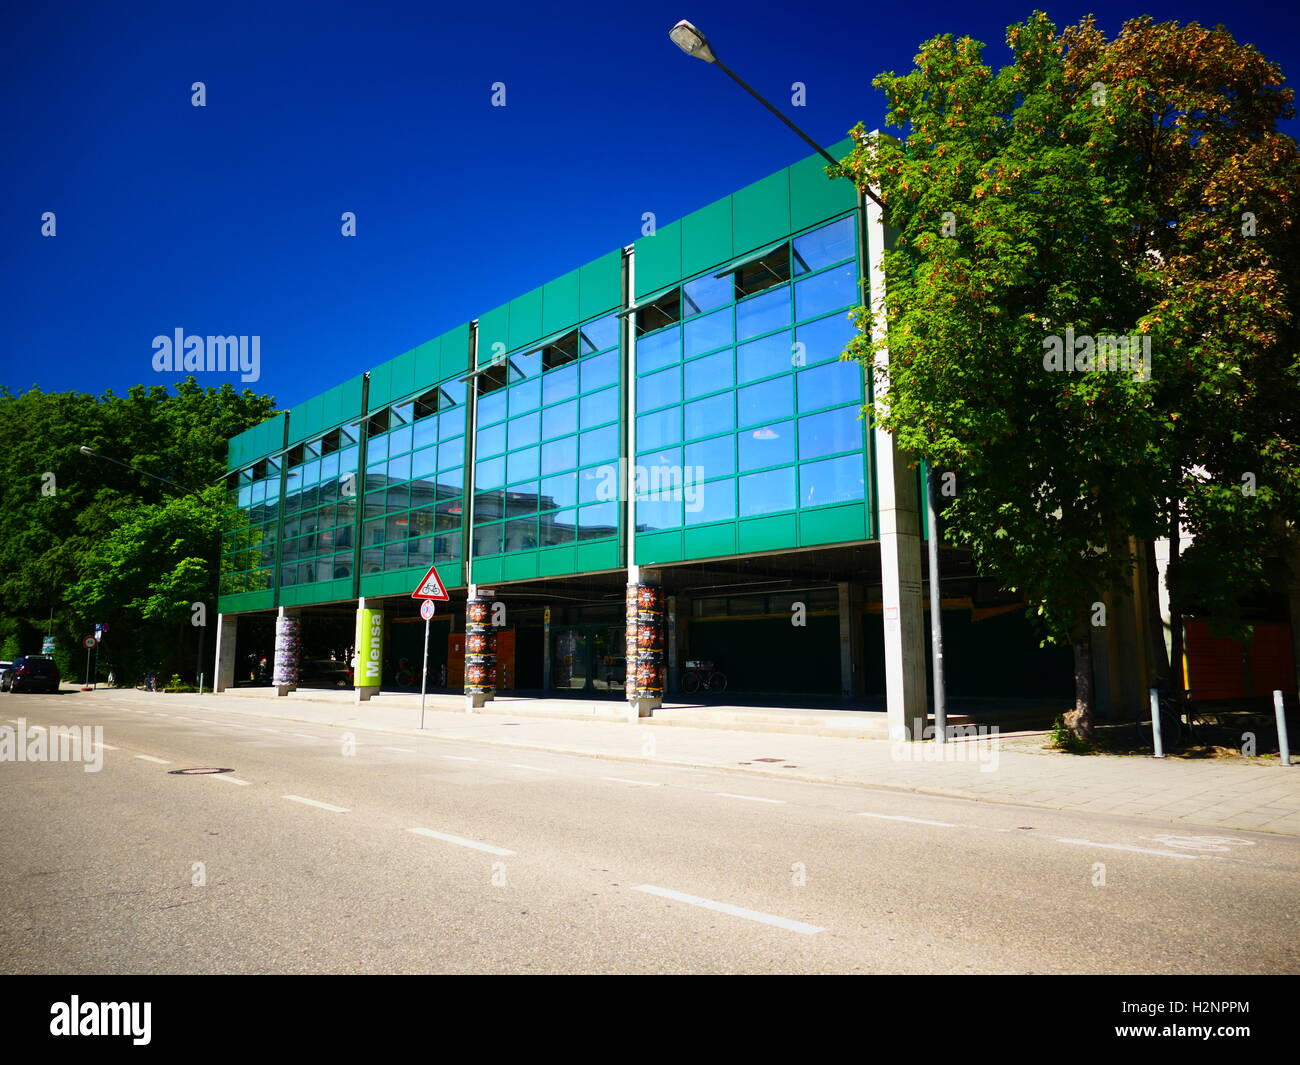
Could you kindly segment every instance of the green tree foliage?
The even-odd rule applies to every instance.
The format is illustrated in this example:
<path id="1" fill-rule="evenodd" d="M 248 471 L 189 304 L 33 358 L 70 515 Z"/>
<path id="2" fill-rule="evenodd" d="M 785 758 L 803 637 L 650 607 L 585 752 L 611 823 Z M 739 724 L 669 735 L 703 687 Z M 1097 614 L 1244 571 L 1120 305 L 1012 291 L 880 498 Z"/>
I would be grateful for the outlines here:
<path id="1" fill-rule="evenodd" d="M 229 386 L 204 389 L 189 377 L 172 392 L 161 386 L 131 388 L 126 396 L 29 391 L 16 396 L 0 388 L 0 495 L 0 652 L 7 656 L 38 651 L 52 615 L 61 667 L 70 678 L 81 676 L 86 665 L 77 643 L 98 621 L 111 624 L 101 652 L 101 667 L 112 661 L 123 678 L 134 678 L 147 669 L 194 670 L 197 633 L 190 624 L 190 604 L 201 601 L 215 620 L 218 559 L 223 510 L 227 527 L 236 525 L 222 482 L 228 438 L 266 419 L 274 410 L 273 398 Z M 82 445 L 152 474 L 153 478 L 79 452 Z"/>
<path id="2" fill-rule="evenodd" d="M 1293 111 L 1278 68 L 1222 30 L 1135 19 L 1108 43 L 1089 19 L 1060 33 L 1041 11 L 1006 33 L 1015 59 L 996 73 L 982 62 L 982 44 L 945 35 L 923 44 L 910 74 L 880 74 L 875 83 L 889 99 L 888 123 L 906 136 L 874 138 L 857 126 L 855 149 L 832 174 L 879 187 L 897 241 L 886 255 L 887 306 L 875 309 L 887 334 L 888 374 L 877 379 L 878 414 L 906 449 L 958 474 L 959 492 L 945 514 L 949 539 L 970 547 L 979 567 L 1026 595 L 1051 639 L 1075 644 L 1077 707 L 1066 723 L 1086 736 L 1091 708 L 1090 605 L 1125 585 L 1145 543 L 1183 525 L 1197 536 L 1182 573 L 1196 576 L 1200 600 L 1226 613 L 1242 586 L 1264 578 L 1261 560 L 1299 511 L 1300 471 L 1296 450 L 1300 387 L 1297 333 L 1297 145 L 1275 127 Z M 1074 336 L 1150 338 L 1150 373 L 1053 369 L 1045 342 Z M 875 317 L 864 307 L 859 320 L 867 334 L 848 353 L 870 363 L 883 345 L 870 339 Z M 1254 475 L 1255 493 L 1242 492 L 1246 472 Z M 1175 599 L 1189 593 L 1175 571 Z"/>

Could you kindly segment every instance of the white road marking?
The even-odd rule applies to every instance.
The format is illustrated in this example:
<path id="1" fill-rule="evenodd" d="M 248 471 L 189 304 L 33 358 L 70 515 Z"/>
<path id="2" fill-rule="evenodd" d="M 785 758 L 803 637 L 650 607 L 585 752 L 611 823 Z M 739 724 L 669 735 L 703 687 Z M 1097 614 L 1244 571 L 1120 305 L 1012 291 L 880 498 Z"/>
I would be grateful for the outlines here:
<path id="1" fill-rule="evenodd" d="M 821 927 L 729 904 L 703 898 L 648 884 L 642 884 L 633 889 L 639 891 L 677 901 L 807 935 L 815 934 L 826 930 Z"/>
<path id="2" fill-rule="evenodd" d="M 32 732 L 45 731 L 45 727 L 38 725 L 28 725 L 27 731 Z"/>
<path id="3" fill-rule="evenodd" d="M 556 773 L 560 771 L 554 769 L 546 768 L 523 764 L 513 763 L 509 763 L 508 767 L 518 768 L 533 771 L 548 773 Z"/>
<path id="4" fill-rule="evenodd" d="M 105 744 L 94 745 L 92 742 L 92 750 L 98 749 L 115 751 L 120 749 L 117 747 Z"/>
<path id="5" fill-rule="evenodd" d="M 784 804 L 785 800 L 774 799 L 749 795 L 728 793 L 714 793 L 721 797 L 774 804 Z"/>
<path id="6" fill-rule="evenodd" d="M 1056 842 L 1102 848 L 1122 850 L 1139 853 L 1143 853 L 1183 859 L 1198 860 L 1200 856 L 1195 854 L 1191 854 L 1174 851 L 1151 849 L 1119 844 L 1114 844 L 1075 839 L 1057 838 Z"/>
<path id="7" fill-rule="evenodd" d="M 457 836 L 420 827 L 414 827 L 407 830 L 411 833 L 501 856 L 511 856 L 516 852 Z"/>
<path id="8" fill-rule="evenodd" d="M 477 762 L 481 760 L 474 757 L 445 754 L 441 756 L 448 759 L 470 762 Z"/>
<path id="9" fill-rule="evenodd" d="M 142 754 L 136 754 L 135 758 L 157 764 L 171 764 L 170 761 Z"/>
<path id="10" fill-rule="evenodd" d="M 402 753 L 409 753 L 413 754 L 418 753 L 417 750 L 405 748 L 386 746 L 380 749 Z"/>
<path id="11" fill-rule="evenodd" d="M 318 738 L 316 736 L 308 734 L 298 733 L 291 733 L 289 734 L 300 738 L 309 739 L 313 740 Z"/>
<path id="12" fill-rule="evenodd" d="M 616 782 L 634 785 L 647 786 L 661 786 L 660 782 L 653 782 L 626 778 L 610 777 L 607 776 L 599 778 L 606 781 Z"/>
<path id="13" fill-rule="evenodd" d="M 952 823 L 911 817 L 900 815 L 891 815 L 869 812 L 861 812 L 859 816 L 922 824 L 943 827 L 960 827 Z"/>
<path id="14" fill-rule="evenodd" d="M 200 774 L 216 780 L 220 780 L 231 784 L 247 786 L 252 783 L 247 781 L 224 774 Z"/>
<path id="15" fill-rule="evenodd" d="M 281 798 L 334 812 L 350 812 L 348 809 L 308 798 L 294 795 L 285 795 Z"/>

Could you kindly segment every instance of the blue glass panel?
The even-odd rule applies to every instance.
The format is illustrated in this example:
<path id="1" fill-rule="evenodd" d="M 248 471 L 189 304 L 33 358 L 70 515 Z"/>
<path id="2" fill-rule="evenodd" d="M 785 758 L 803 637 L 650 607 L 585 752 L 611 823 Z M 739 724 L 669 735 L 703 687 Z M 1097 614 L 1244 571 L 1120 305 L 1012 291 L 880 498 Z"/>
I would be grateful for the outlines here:
<path id="1" fill-rule="evenodd" d="M 546 475 L 577 467 L 578 441 L 576 435 L 570 435 L 543 445 L 541 457 L 541 474 Z"/>
<path id="2" fill-rule="evenodd" d="M 796 275 L 814 271 L 852 257 L 856 254 L 855 224 L 854 218 L 850 216 L 831 223 L 793 240 L 793 268 Z"/>
<path id="3" fill-rule="evenodd" d="M 511 356 L 509 360 L 512 368 L 510 379 L 514 380 L 535 377 L 541 372 L 542 363 L 539 349 L 528 352 Z M 512 406 L 516 400 L 512 397 L 510 402 Z"/>
<path id="4" fill-rule="evenodd" d="M 720 276 L 709 275 L 687 283 L 683 287 L 682 312 L 684 316 L 694 315 L 730 303 L 734 297 L 734 280 L 732 274 L 728 273 Z"/>
<path id="5" fill-rule="evenodd" d="M 398 458 L 389 460 L 387 474 L 390 482 L 409 481 L 411 468 L 410 455 L 404 455 Z"/>
<path id="6" fill-rule="evenodd" d="M 795 505 L 795 468 L 785 467 L 739 478 L 740 516 L 747 517 L 794 509 Z"/>
<path id="7" fill-rule="evenodd" d="M 798 388 L 799 408 L 801 412 L 838 404 L 862 401 L 863 366 L 856 362 L 834 362 L 798 373 Z"/>
<path id="8" fill-rule="evenodd" d="M 603 428 L 581 433 L 580 460 L 582 464 L 612 460 L 618 458 L 618 425 L 613 425 Z"/>
<path id="9" fill-rule="evenodd" d="M 735 428 L 734 408 L 735 396 L 732 392 L 725 392 L 718 395 L 688 403 L 685 407 L 685 435 L 686 439 L 722 432 L 728 432 Z"/>
<path id="10" fill-rule="evenodd" d="M 543 400 L 546 407 L 576 396 L 578 391 L 578 366 L 573 363 L 545 372 L 543 376 Z"/>
<path id="11" fill-rule="evenodd" d="M 686 358 L 733 343 L 733 319 L 731 307 L 728 307 L 708 315 L 694 319 L 684 325 L 684 345 Z"/>
<path id="12" fill-rule="evenodd" d="M 476 416 L 479 425 L 484 425 L 504 419 L 506 415 L 506 390 L 499 389 L 484 396 L 479 397 L 477 404 Z"/>
<path id="13" fill-rule="evenodd" d="M 509 410 L 512 417 L 536 409 L 540 403 L 541 397 L 541 380 L 536 378 L 528 382 L 514 385 L 508 390 L 509 400 Z"/>
<path id="14" fill-rule="evenodd" d="M 541 515 L 540 524 L 540 546 L 551 546 L 572 543 L 577 537 L 577 510 L 573 509 Z"/>
<path id="15" fill-rule="evenodd" d="M 475 489 L 482 490 L 496 488 L 502 486 L 505 482 L 505 458 L 497 458 L 492 460 L 478 463 L 475 472 Z"/>
<path id="16" fill-rule="evenodd" d="M 615 387 L 588 395 L 584 394 L 581 400 L 581 423 L 584 429 L 617 420 L 619 415 L 619 389 Z"/>
<path id="17" fill-rule="evenodd" d="M 734 479 L 729 478 L 702 484 L 688 486 L 684 510 L 686 525 L 695 525 L 717 521 L 734 520 L 736 516 L 736 483 Z"/>
<path id="18" fill-rule="evenodd" d="M 730 475 L 736 473 L 734 436 L 725 436 L 690 444 L 685 447 L 685 466 L 691 478 L 697 480 Z"/>
<path id="19" fill-rule="evenodd" d="M 394 430 L 388 434 L 389 438 L 389 449 L 388 453 L 390 457 L 399 454 L 409 452 L 412 445 L 412 427 L 408 425 Z"/>
<path id="20" fill-rule="evenodd" d="M 618 353 L 613 350 L 604 354 L 586 359 L 580 363 L 581 388 L 584 393 L 598 390 L 617 383 L 619 378 Z"/>
<path id="21" fill-rule="evenodd" d="M 577 472 L 571 472 L 546 478 L 541 481 L 540 494 L 540 505 L 542 510 L 571 506 L 577 503 Z"/>
<path id="22" fill-rule="evenodd" d="M 618 477 L 618 465 L 614 463 L 606 463 L 582 470 L 578 476 L 578 502 L 582 504 L 617 499 L 619 494 Z"/>
<path id="23" fill-rule="evenodd" d="M 680 360 L 681 340 L 680 326 L 675 325 L 655 333 L 639 338 L 636 343 L 636 365 L 638 373 L 645 373 L 671 364 Z"/>
<path id="24" fill-rule="evenodd" d="M 671 403 L 678 403 L 681 399 L 681 373 L 679 367 L 675 367 L 638 379 L 636 386 L 636 400 L 638 413 L 655 409 Z"/>
<path id="25" fill-rule="evenodd" d="M 733 354 L 731 350 L 726 350 L 686 363 L 684 367 L 685 379 L 685 398 L 690 399 L 725 388 L 730 388 L 733 384 L 732 362 Z"/>
<path id="26" fill-rule="evenodd" d="M 536 517 L 530 517 L 506 522 L 504 529 L 504 540 L 503 551 L 510 552 L 535 549 L 538 545 L 537 522 Z"/>
<path id="27" fill-rule="evenodd" d="M 536 444 L 540 438 L 540 413 L 535 413 L 514 419 L 509 424 L 509 446 L 511 450 Z"/>
<path id="28" fill-rule="evenodd" d="M 744 340 L 777 329 L 790 326 L 791 320 L 789 285 L 782 285 L 762 294 L 742 301 L 736 308 L 737 340 Z"/>
<path id="29" fill-rule="evenodd" d="M 838 359 L 852 338 L 857 335 L 858 331 L 853 321 L 844 314 L 834 314 L 800 326 L 796 330 L 796 339 L 803 347 L 801 365 L 809 366 L 826 361 Z"/>
<path id="30" fill-rule="evenodd" d="M 804 507 L 860 500 L 865 498 L 864 463 L 860 453 L 806 464 L 799 466 L 800 505 Z"/>
<path id="31" fill-rule="evenodd" d="M 792 334 L 788 330 L 737 347 L 738 381 L 743 384 L 790 370 L 793 365 Z"/>
<path id="32" fill-rule="evenodd" d="M 498 554 L 502 553 L 502 545 L 503 527 L 499 524 L 478 527 L 473 530 L 473 557 L 479 557 Z"/>
<path id="33" fill-rule="evenodd" d="M 682 416 L 680 407 L 672 407 L 655 413 L 642 416 L 637 419 L 636 439 L 638 448 L 655 449 L 678 443 L 681 439 Z"/>
<path id="34" fill-rule="evenodd" d="M 466 411 L 462 408 L 448 411 L 437 416 L 440 441 L 464 434 L 465 429 Z"/>
<path id="35" fill-rule="evenodd" d="M 578 404 L 576 400 L 572 400 L 553 406 L 549 406 L 542 411 L 542 433 L 543 439 L 552 439 L 558 436 L 571 435 L 577 432 L 578 426 Z"/>
<path id="36" fill-rule="evenodd" d="M 738 419 L 741 426 L 774 421 L 790 416 L 793 412 L 793 380 L 788 374 L 737 390 Z"/>
<path id="37" fill-rule="evenodd" d="M 679 494 L 664 493 L 650 498 L 638 499 L 635 505 L 635 526 L 638 531 L 649 531 L 676 528 L 682 526 L 682 511 L 683 503 Z"/>
<path id="38" fill-rule="evenodd" d="M 859 416 L 859 407 L 853 405 L 802 418 L 799 422 L 799 459 L 817 458 L 849 450 L 861 451 L 863 443 L 863 423 Z"/>
<path id="39" fill-rule="evenodd" d="M 739 460 L 739 470 L 745 471 L 794 461 L 795 451 L 794 422 L 784 422 L 743 432 L 737 435 Z"/>
<path id="40" fill-rule="evenodd" d="M 584 540 L 600 538 L 617 535 L 617 514 L 616 503 L 611 501 L 579 508 L 579 538 Z"/>
<path id="41" fill-rule="evenodd" d="M 582 325 L 580 334 L 581 346 L 581 354 L 599 351 L 614 346 L 618 339 L 618 319 L 616 315 L 610 315 Z"/>
<path id="42" fill-rule="evenodd" d="M 436 417 L 425 417 L 416 422 L 414 426 L 413 447 L 418 449 L 436 441 L 438 433 L 438 422 Z"/>
<path id="43" fill-rule="evenodd" d="M 458 468 L 464 465 L 465 459 L 465 450 L 464 437 L 444 442 L 439 446 L 438 457 L 438 465 L 440 469 Z"/>
<path id="44" fill-rule="evenodd" d="M 841 308 L 846 308 L 859 302 L 856 268 L 851 264 L 796 282 L 795 287 L 796 317 L 801 320 Z"/>
<path id="45" fill-rule="evenodd" d="M 487 457 L 501 452 L 506 449 L 506 427 L 503 423 L 492 427 L 478 430 L 476 444 L 476 455 L 480 457 Z"/>
<path id="46" fill-rule="evenodd" d="M 536 479 L 539 475 L 539 447 L 532 447 L 519 451 L 509 453 L 507 460 L 507 481 L 513 483 L 518 481 Z"/>

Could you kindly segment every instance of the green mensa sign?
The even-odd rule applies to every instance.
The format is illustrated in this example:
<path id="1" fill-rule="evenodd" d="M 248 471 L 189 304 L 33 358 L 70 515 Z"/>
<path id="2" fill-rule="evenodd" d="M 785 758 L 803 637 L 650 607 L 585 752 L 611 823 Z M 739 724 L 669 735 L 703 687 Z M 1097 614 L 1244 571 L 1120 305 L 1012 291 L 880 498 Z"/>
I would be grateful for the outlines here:
<path id="1" fill-rule="evenodd" d="M 356 648 L 356 666 L 354 678 L 354 686 L 380 686 L 382 673 L 383 625 L 383 611 L 360 608 L 357 612 L 357 623 L 355 640 Z"/>

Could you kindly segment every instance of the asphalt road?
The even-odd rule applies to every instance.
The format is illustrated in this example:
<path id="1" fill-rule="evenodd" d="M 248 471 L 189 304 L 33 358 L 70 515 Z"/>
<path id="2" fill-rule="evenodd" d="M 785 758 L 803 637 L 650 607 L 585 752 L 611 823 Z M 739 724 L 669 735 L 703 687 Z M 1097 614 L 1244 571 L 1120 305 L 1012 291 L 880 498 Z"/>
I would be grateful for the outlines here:
<path id="1" fill-rule="evenodd" d="M 1296 973 L 1300 963 L 1300 839 L 1241 831 L 1221 832 L 1124 817 L 1070 813 L 451 741 L 327 727 L 190 707 L 152 695 L 106 702 L 67 691 L 59 695 L 0 695 L 0 725 L 103 725 L 103 770 L 66 762 L 0 762 L 0 969 L 7 973 Z M 229 767 L 228 775 L 173 775 L 173 769 Z"/>

